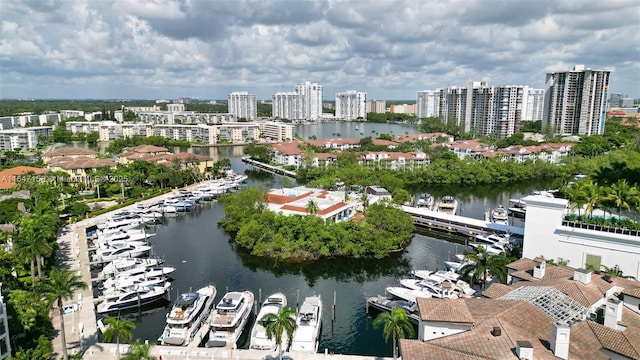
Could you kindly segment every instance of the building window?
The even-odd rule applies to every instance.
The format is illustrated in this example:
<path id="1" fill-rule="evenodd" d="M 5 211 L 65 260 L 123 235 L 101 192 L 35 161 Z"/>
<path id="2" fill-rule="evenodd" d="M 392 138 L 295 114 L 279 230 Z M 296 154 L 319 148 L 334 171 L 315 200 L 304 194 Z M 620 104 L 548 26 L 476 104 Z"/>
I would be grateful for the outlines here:
<path id="1" fill-rule="evenodd" d="M 585 269 L 590 270 L 599 271 L 601 268 L 601 256 L 596 255 L 586 254 L 585 263 Z"/>

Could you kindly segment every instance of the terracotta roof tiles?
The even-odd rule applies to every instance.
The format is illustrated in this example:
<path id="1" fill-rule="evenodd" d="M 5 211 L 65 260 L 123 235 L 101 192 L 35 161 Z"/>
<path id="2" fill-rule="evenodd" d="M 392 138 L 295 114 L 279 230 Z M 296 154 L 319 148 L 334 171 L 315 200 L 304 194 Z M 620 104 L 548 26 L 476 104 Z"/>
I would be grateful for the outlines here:
<path id="1" fill-rule="evenodd" d="M 418 298 L 417 302 L 422 321 L 442 321 L 464 323 L 473 323 L 474 319 L 469 311 L 465 302 L 442 299 Z"/>

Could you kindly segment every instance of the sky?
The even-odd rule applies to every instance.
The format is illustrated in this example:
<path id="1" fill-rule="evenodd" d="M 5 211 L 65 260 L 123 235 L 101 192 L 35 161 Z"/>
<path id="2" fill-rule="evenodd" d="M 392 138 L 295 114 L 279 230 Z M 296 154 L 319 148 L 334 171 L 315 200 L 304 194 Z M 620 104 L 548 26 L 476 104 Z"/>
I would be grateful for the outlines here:
<path id="1" fill-rule="evenodd" d="M 470 81 L 488 81 L 490 85 L 525 85 L 543 89 L 546 72 L 571 70 L 575 64 L 584 64 L 587 68 L 612 70 L 609 92 L 640 98 L 640 0 L 525 0 L 336 0 L 320 1 L 286 0 L 0 0 L 0 98 L 121 99 L 175 99 L 181 97 L 225 100 L 231 91 L 247 91 L 261 99 L 270 99 L 275 92 L 293 90 L 296 84 L 309 80 L 324 85 L 324 100 L 335 100 L 335 93 L 352 89 L 367 92 L 367 99 L 416 99 L 417 91 L 465 85 Z"/>

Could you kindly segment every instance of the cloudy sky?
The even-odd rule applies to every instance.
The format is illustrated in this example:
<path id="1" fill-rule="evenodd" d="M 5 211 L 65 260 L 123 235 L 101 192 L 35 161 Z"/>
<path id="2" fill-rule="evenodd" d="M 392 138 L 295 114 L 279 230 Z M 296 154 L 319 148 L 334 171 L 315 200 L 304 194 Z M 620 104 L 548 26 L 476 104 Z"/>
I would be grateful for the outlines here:
<path id="1" fill-rule="evenodd" d="M 469 81 L 487 81 L 492 85 L 519 84 L 543 88 L 547 71 L 568 70 L 576 64 L 598 69 L 612 69 L 610 92 L 620 92 L 640 98 L 640 0 L 525 0 L 384 0 L 309 1 L 223 0 L 0 0 L 0 98 L 75 98 L 144 99 L 188 97 L 207 99 L 226 99 L 230 91 L 248 91 L 268 100 L 276 91 L 292 91 L 295 84 L 307 80 L 324 85 L 324 98 L 332 100 L 337 92 L 353 89 L 367 92 L 370 99 L 416 99 L 416 91 L 449 86 L 463 86 Z"/>

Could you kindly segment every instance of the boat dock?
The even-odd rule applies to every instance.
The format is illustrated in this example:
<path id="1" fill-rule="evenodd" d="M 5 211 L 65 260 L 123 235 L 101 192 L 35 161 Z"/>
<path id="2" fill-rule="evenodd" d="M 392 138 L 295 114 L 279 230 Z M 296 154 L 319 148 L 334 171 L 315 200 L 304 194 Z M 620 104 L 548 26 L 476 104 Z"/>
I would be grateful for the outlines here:
<path id="1" fill-rule="evenodd" d="M 406 213 L 412 216 L 414 225 L 458 234 L 466 236 L 472 236 L 490 233 L 507 233 L 522 237 L 524 234 L 524 228 L 499 224 L 487 221 L 455 215 L 451 215 L 421 208 L 406 206 L 401 206 L 402 210 Z"/>
<path id="2" fill-rule="evenodd" d="M 272 173 L 289 177 L 295 179 L 296 177 L 296 173 L 291 171 L 286 170 L 280 167 L 276 167 L 253 160 L 248 157 L 243 157 L 242 162 L 246 163 L 256 168 Z"/>

